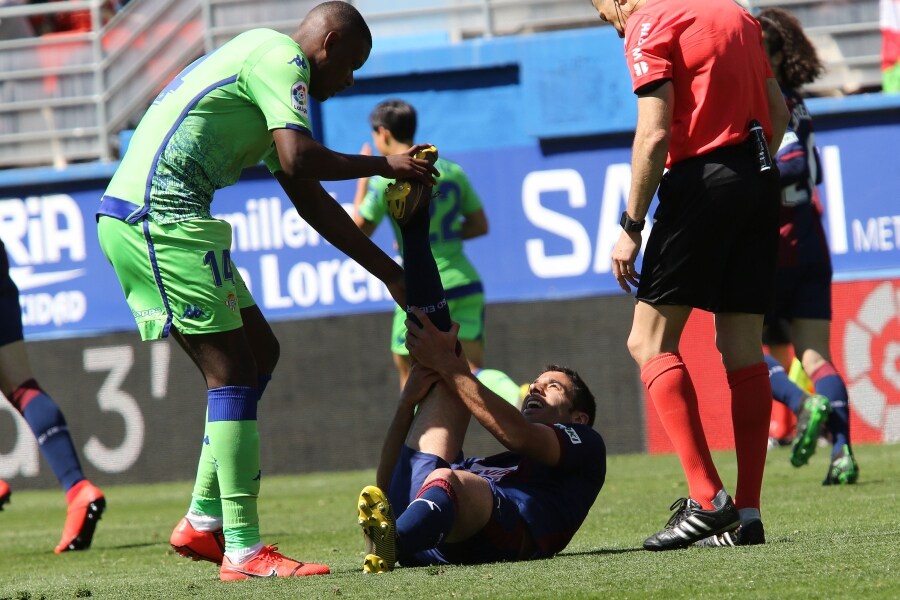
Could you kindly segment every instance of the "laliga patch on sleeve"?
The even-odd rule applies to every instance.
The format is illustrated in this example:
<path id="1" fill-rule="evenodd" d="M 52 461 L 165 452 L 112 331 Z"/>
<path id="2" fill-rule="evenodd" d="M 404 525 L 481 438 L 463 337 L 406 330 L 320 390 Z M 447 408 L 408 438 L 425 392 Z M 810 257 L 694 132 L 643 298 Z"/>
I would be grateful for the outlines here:
<path id="1" fill-rule="evenodd" d="M 579 444 L 582 442 L 579 436 L 575 430 L 562 424 L 556 424 L 556 427 L 563 431 L 569 438 L 572 444 Z"/>
<path id="2" fill-rule="evenodd" d="M 301 115 L 305 117 L 309 117 L 309 106 L 307 84 L 303 81 L 298 81 L 292 86 L 291 95 L 292 107 Z"/>

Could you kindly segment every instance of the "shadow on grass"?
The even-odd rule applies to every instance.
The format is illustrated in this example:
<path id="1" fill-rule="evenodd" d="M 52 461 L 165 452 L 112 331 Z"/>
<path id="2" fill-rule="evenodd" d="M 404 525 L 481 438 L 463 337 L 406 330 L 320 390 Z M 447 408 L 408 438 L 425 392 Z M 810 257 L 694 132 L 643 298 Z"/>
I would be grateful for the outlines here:
<path id="1" fill-rule="evenodd" d="M 161 546 L 161 543 L 157 541 L 152 542 L 134 543 L 127 544 L 109 545 L 104 545 L 104 549 L 110 549 L 114 550 L 129 549 L 144 548 L 156 546 Z M 166 546 L 167 550 L 169 548 L 168 543 Z M 175 554 L 173 550 L 171 554 Z"/>
<path id="2" fill-rule="evenodd" d="M 648 552 L 642 548 L 611 548 L 605 549 L 603 548 L 594 550 L 573 552 L 563 552 L 558 554 L 557 557 L 580 556 L 614 555 L 636 552 Z"/>

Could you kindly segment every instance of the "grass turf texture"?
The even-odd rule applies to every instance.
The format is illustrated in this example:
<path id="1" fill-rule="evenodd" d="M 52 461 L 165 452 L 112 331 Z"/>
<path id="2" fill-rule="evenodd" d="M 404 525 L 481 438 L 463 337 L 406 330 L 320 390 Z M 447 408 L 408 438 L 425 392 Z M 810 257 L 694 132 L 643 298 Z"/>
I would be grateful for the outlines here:
<path id="1" fill-rule="evenodd" d="M 610 457 L 607 482 L 585 524 L 563 553 L 550 560 L 476 566 L 403 569 L 380 575 L 362 575 L 362 536 L 355 522 L 357 493 L 374 478 L 370 471 L 271 477 L 264 479 L 260 511 L 264 542 L 277 543 L 287 556 L 331 565 L 332 576 L 219 583 L 215 565 L 183 559 L 170 550 L 167 537 L 187 507 L 190 483 L 104 486 L 109 504 L 90 551 L 52 555 L 65 516 L 60 491 L 16 491 L 0 518 L 0 599 L 81 598 L 305 598 L 601 598 L 843 598 L 900 598 L 900 504 L 900 445 L 862 445 L 855 449 L 862 469 L 860 483 L 850 487 L 822 487 L 828 449 L 820 449 L 808 467 L 791 468 L 786 447 L 769 451 L 763 499 L 768 545 L 755 547 L 700 549 L 653 553 L 640 549 L 643 538 L 666 524 L 669 503 L 686 492 L 676 457 L 636 455 Z M 715 454 L 726 484 L 733 488 L 735 468 L 729 454 Z"/>

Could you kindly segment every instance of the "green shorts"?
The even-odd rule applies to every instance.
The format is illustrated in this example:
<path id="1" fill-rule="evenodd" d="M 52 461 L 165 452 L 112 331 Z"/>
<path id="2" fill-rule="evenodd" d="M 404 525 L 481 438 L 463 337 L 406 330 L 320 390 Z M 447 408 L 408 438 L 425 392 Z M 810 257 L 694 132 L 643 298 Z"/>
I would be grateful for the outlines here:
<path id="1" fill-rule="evenodd" d="M 484 338 L 485 297 L 483 293 L 477 293 L 448 300 L 448 306 L 452 320 L 460 324 L 458 339 L 465 341 L 478 341 Z M 398 306 L 395 310 L 394 314 L 391 343 L 391 351 L 395 354 L 405 356 L 410 355 L 405 345 L 407 330 L 405 326 L 406 312 Z"/>
<path id="2" fill-rule="evenodd" d="M 199 219 L 164 225 L 145 220 L 132 225 L 109 216 L 100 216 L 98 224 L 98 233 L 102 250 L 114 268 L 143 340 L 151 340 L 167 337 L 172 325 L 183 334 L 214 333 L 242 328 L 240 309 L 256 304 L 230 257 L 232 234 L 230 223 L 214 219 Z"/>

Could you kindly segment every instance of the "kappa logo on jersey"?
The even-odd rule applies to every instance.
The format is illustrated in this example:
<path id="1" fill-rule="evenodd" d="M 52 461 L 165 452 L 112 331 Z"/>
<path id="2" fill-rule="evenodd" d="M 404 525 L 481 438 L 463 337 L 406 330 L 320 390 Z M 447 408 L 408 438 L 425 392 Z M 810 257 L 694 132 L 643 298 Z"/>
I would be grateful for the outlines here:
<path id="1" fill-rule="evenodd" d="M 195 305 L 187 305 L 184 310 L 183 314 L 183 318 L 188 319 L 198 319 L 206 315 L 204 312 L 199 306 Z"/>
<path id="2" fill-rule="evenodd" d="M 510 467 L 493 467 L 482 465 L 478 463 L 474 463 L 468 470 L 481 476 L 489 478 L 496 481 L 501 479 L 505 476 L 517 471 L 518 465 Z"/>
<path id="3" fill-rule="evenodd" d="M 288 64 L 295 64 L 302 69 L 306 69 L 307 65 L 304 59 L 298 54 L 292 60 L 288 61 Z"/>
<path id="4" fill-rule="evenodd" d="M 570 441 L 574 444 L 580 444 L 582 443 L 581 439 L 575 430 L 562 424 L 556 424 L 555 426 L 561 430 L 569 437 Z"/>
<path id="5" fill-rule="evenodd" d="M 298 81 L 293 86 L 291 92 L 291 99 L 293 108 L 300 114 L 305 117 L 309 117 L 309 111 L 308 92 L 306 83 L 303 81 Z"/>

